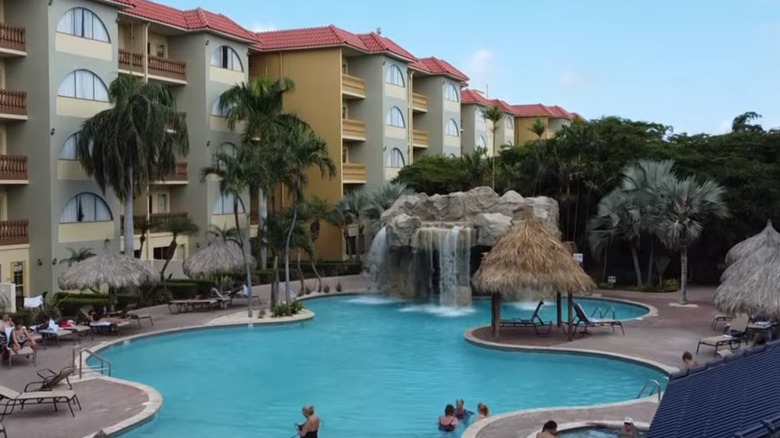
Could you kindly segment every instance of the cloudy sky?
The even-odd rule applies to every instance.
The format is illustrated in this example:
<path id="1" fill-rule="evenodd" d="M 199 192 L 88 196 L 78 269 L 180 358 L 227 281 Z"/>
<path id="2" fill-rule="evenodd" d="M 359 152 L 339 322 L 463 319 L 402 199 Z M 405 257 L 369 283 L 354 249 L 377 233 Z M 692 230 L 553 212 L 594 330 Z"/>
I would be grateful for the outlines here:
<path id="1" fill-rule="evenodd" d="M 284 0 L 156 0 L 178 8 L 199 7 L 223 14 L 252 30 L 276 30 L 334 24 L 352 32 L 367 32 L 382 28 L 382 33 L 419 57 L 434 55 L 448 60 L 472 78 L 471 87 L 489 90 L 490 97 L 499 97 L 512 103 L 540 103 L 559 105 L 590 118 L 613 115 L 674 125 L 675 132 L 721 132 L 729 128 L 732 117 L 749 110 L 763 115 L 762 125 L 780 128 L 780 0 L 494 0 L 490 2 L 423 0 Z"/>

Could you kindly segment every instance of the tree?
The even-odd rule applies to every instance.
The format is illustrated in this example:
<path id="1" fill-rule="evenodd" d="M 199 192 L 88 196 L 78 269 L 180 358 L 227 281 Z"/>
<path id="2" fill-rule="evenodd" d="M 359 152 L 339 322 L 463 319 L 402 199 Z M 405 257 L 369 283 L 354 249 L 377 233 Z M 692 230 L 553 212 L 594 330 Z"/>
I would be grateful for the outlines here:
<path id="1" fill-rule="evenodd" d="M 360 261 L 360 256 L 358 247 L 363 234 L 365 224 L 362 218 L 363 211 L 366 207 L 367 196 L 365 190 L 356 190 L 345 193 L 339 202 L 329 214 L 327 219 L 330 224 L 341 228 L 347 250 L 347 255 L 350 261 L 356 260 Z M 357 227 L 357 235 L 354 240 L 351 239 L 349 231 L 351 227 Z"/>
<path id="2" fill-rule="evenodd" d="M 66 264 L 70 268 L 74 264 L 90 258 L 96 255 L 91 248 L 86 248 L 82 247 L 77 250 L 70 248 L 66 248 L 70 253 L 69 257 L 60 260 L 59 264 Z"/>
<path id="3" fill-rule="evenodd" d="M 231 196 L 233 203 L 233 212 L 237 236 L 235 240 L 241 249 L 246 272 L 246 283 L 250 293 L 248 308 L 248 315 L 251 319 L 253 313 L 251 296 L 252 286 L 251 269 L 243 234 L 239 217 L 240 206 L 244 206 L 241 202 L 241 196 L 247 192 L 249 175 L 253 172 L 252 165 L 256 162 L 254 152 L 249 145 L 241 143 L 234 154 L 228 151 L 218 151 L 214 156 L 214 165 L 201 168 L 201 182 L 205 181 L 209 175 L 214 175 L 220 178 L 219 189 L 221 194 Z"/>
<path id="4" fill-rule="evenodd" d="M 599 201 L 597 213 L 588 223 L 588 237 L 591 249 L 596 256 L 603 254 L 606 262 L 606 253 L 611 243 L 617 240 L 622 240 L 629 244 L 635 272 L 637 285 L 639 287 L 643 286 L 641 269 L 639 263 L 638 253 L 641 234 L 641 212 L 636 203 L 635 195 L 616 189 Z"/>
<path id="5" fill-rule="evenodd" d="M 484 117 L 491 122 L 492 140 L 492 145 L 493 151 L 491 155 L 494 158 L 498 155 L 497 142 L 497 134 L 499 122 L 504 118 L 504 112 L 496 103 L 490 107 L 481 111 Z M 492 161 L 492 166 L 491 179 L 492 183 L 491 187 L 495 190 L 496 173 L 495 158 Z"/>
<path id="6" fill-rule="evenodd" d="M 313 272 L 317 279 L 318 284 L 317 289 L 318 293 L 322 291 L 322 279 L 316 267 L 316 243 L 319 237 L 322 220 L 327 218 L 331 208 L 326 200 L 314 197 L 306 201 L 305 207 L 308 215 L 311 221 L 309 231 L 310 246 L 304 248 L 310 260 Z"/>
<path id="7" fill-rule="evenodd" d="M 402 196 L 413 193 L 413 191 L 401 183 L 389 183 L 370 190 L 366 196 L 365 204 L 361 214 L 369 233 L 376 234 L 380 228 L 380 220 L 383 213 L 388 209 Z"/>
<path id="8" fill-rule="evenodd" d="M 171 217 L 164 226 L 165 231 L 172 233 L 172 240 L 165 252 L 165 261 L 160 272 L 161 281 L 165 282 L 165 273 L 167 268 L 175 253 L 178 246 L 177 238 L 180 236 L 189 236 L 196 235 L 199 231 L 198 225 L 193 222 L 191 218 L 187 217 Z"/>
<path id="9" fill-rule="evenodd" d="M 140 234 L 140 238 L 139 239 L 140 243 L 139 250 L 139 258 L 143 256 L 143 251 L 144 245 L 147 239 L 147 235 L 151 228 L 151 221 L 145 217 L 134 219 L 134 227 L 139 230 Z"/>
<path id="10" fill-rule="evenodd" d="M 734 118 L 732 124 L 732 133 L 761 133 L 765 130 L 759 125 L 750 123 L 763 117 L 755 112 L 746 112 Z"/>
<path id="11" fill-rule="evenodd" d="M 77 156 L 87 175 L 93 177 L 104 194 L 109 187 L 124 205 L 125 253 L 130 255 L 134 253 L 133 201 L 138 191 L 145 189 L 150 181 L 160 180 L 176 171 L 176 154 L 186 156 L 189 148 L 187 128 L 183 114 L 176 112 L 174 96 L 166 86 L 154 82 L 144 83 L 137 79 L 126 75 L 119 75 L 109 86 L 109 97 L 113 107 L 100 112 L 84 122 L 78 139 Z"/>

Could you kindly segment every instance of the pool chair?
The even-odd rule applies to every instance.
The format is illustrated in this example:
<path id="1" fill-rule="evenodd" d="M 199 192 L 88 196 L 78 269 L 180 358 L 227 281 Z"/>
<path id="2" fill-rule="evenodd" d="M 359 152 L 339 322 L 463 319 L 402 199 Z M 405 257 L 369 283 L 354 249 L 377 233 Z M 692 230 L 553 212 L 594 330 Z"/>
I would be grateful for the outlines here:
<path id="1" fill-rule="evenodd" d="M 724 314 L 717 314 L 713 319 L 711 326 L 712 330 L 716 330 L 718 323 L 723 322 L 727 322 L 731 321 L 732 317 Z"/>
<path id="2" fill-rule="evenodd" d="M 540 300 L 533 314 L 529 319 L 519 318 L 513 318 L 500 321 L 500 327 L 533 327 L 537 336 L 549 336 L 552 329 L 552 322 L 545 323 L 538 314 L 545 303 Z M 546 328 L 546 330 L 539 331 L 539 327 Z"/>
<path id="3" fill-rule="evenodd" d="M 229 294 L 222 294 L 217 288 L 213 287 L 211 290 L 212 298 L 216 299 L 218 304 L 221 308 L 225 309 L 230 306 L 232 306 L 233 296 Z"/>
<path id="4" fill-rule="evenodd" d="M 170 314 L 179 313 L 183 313 L 191 311 L 205 309 L 212 310 L 221 306 L 216 298 L 211 298 L 207 299 L 198 299 L 176 300 L 171 300 L 168 304 Z M 176 312 L 172 311 L 176 308 Z"/>
<path id="5" fill-rule="evenodd" d="M 15 408 L 19 406 L 21 411 L 27 405 L 53 404 L 55 411 L 58 411 L 57 403 L 66 403 L 73 417 L 75 417 L 75 413 L 71 404 L 75 403 L 81 411 L 81 406 L 77 396 L 73 390 L 64 390 L 42 391 L 28 392 L 20 393 L 4 386 L 0 386 L 0 403 L 2 403 L 3 409 L 0 413 L 0 421 L 6 416 L 12 414 Z"/>
<path id="6" fill-rule="evenodd" d="M 747 335 L 746 333 L 749 322 L 749 317 L 746 315 L 738 315 L 732 319 L 729 333 L 721 335 L 702 338 L 698 341 L 696 352 L 698 354 L 701 346 L 704 345 L 714 347 L 714 356 L 717 356 L 718 350 L 721 346 L 727 345 L 733 350 L 734 350 L 740 347 L 743 341 L 747 343 Z"/>
<path id="7" fill-rule="evenodd" d="M 615 332 L 615 327 L 619 327 L 625 337 L 625 333 L 622 321 L 614 319 L 602 318 L 594 318 L 588 317 L 586 313 L 579 303 L 575 302 L 573 304 L 575 312 L 575 324 L 573 329 L 575 334 L 578 327 L 582 326 L 583 330 L 581 334 L 587 334 L 587 329 L 594 327 L 611 327 L 613 332 Z"/>
<path id="8" fill-rule="evenodd" d="M 28 383 L 24 388 L 24 392 L 52 391 L 59 389 L 64 389 L 66 385 L 68 390 L 72 390 L 72 386 L 68 378 L 75 372 L 76 368 L 73 366 L 66 366 L 57 373 L 50 369 L 39 370 L 37 374 L 41 380 Z"/>
<path id="9" fill-rule="evenodd" d="M 29 346 L 22 348 L 16 353 L 12 348 L 8 348 L 8 338 L 6 334 L 0 334 L 0 353 L 7 361 L 9 368 L 12 368 L 14 358 L 24 358 L 31 362 L 35 365 L 37 358 L 37 352 Z"/>
<path id="10" fill-rule="evenodd" d="M 141 327 L 141 320 L 145 319 L 150 321 L 151 326 L 154 326 L 153 317 L 149 314 L 144 314 L 136 312 L 137 304 L 131 303 L 126 306 L 122 311 L 116 312 L 111 312 L 109 315 L 113 317 L 120 318 L 137 321 L 139 328 Z"/>
<path id="11" fill-rule="evenodd" d="M 89 312 L 82 308 L 81 310 L 82 316 L 86 317 L 88 326 L 90 327 L 92 338 L 96 334 L 103 333 L 119 335 L 121 330 L 130 326 L 129 320 L 111 321 L 94 321 Z M 118 317 L 115 319 L 122 319 Z"/>

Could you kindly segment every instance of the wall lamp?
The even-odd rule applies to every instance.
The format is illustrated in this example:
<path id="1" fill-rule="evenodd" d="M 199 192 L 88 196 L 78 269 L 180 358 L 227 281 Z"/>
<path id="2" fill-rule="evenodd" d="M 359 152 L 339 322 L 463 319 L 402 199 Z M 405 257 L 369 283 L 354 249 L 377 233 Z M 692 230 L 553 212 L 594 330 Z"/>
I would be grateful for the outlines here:
<path id="1" fill-rule="evenodd" d="M 50 135 L 54 136 L 52 135 L 54 135 L 56 131 L 55 128 L 52 128 L 50 131 Z"/>
<path id="2" fill-rule="evenodd" d="M 42 266 L 42 264 L 43 264 L 41 259 L 39 257 L 37 260 L 37 264 L 38 266 Z"/>
<path id="3" fill-rule="evenodd" d="M 59 259 L 55 258 L 52 261 L 52 265 L 56 265 L 58 260 Z"/>

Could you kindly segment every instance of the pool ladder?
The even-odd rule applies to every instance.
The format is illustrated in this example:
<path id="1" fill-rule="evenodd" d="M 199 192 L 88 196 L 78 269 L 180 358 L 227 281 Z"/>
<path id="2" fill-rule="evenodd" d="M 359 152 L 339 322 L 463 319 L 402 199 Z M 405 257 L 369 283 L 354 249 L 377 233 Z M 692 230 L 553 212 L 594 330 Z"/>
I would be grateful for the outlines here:
<path id="1" fill-rule="evenodd" d="M 598 318 L 603 319 L 607 315 L 612 314 L 612 319 L 616 319 L 616 312 L 613 306 L 611 305 L 602 309 L 601 306 L 597 306 L 593 311 L 590 316 L 592 318 L 598 316 Z"/>
<path id="2" fill-rule="evenodd" d="M 80 346 L 73 347 L 72 356 L 72 360 L 75 364 L 77 355 L 78 357 L 78 364 L 79 378 L 81 378 L 83 373 L 83 366 L 84 362 L 83 358 L 86 353 L 87 357 L 91 356 L 97 359 L 100 363 L 100 367 L 96 368 L 91 368 L 92 371 L 98 372 L 103 375 L 111 376 L 112 368 L 111 362 L 97 353 L 91 351 Z"/>
<path id="3" fill-rule="evenodd" d="M 642 388 L 636 398 L 642 398 L 643 395 L 648 388 L 651 390 L 647 394 L 648 397 L 653 395 L 657 388 L 657 393 L 658 401 L 661 401 L 662 392 L 662 388 L 661 384 L 658 380 L 652 379 L 648 381 Z"/>

